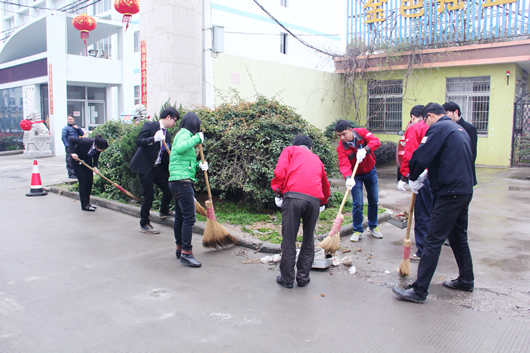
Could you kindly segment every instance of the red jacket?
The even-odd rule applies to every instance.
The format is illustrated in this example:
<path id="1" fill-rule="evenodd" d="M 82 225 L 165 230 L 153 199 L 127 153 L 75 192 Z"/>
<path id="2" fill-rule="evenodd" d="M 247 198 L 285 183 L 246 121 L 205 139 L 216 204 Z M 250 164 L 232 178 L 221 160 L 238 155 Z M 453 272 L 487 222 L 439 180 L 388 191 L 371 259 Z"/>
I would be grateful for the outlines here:
<path id="1" fill-rule="evenodd" d="M 365 174 L 369 172 L 374 168 L 376 161 L 373 151 L 375 151 L 381 144 L 379 139 L 366 129 L 362 128 L 353 128 L 352 131 L 354 135 L 353 141 L 355 148 L 347 144 L 340 141 L 337 148 L 340 172 L 343 174 L 344 178 L 350 177 L 352 175 L 353 169 L 357 161 L 356 157 L 357 149 L 368 147 L 369 150 L 364 160 L 359 165 L 357 172 L 357 174 Z"/>
<path id="2" fill-rule="evenodd" d="M 404 135 L 405 139 L 405 147 L 404 152 L 403 161 L 400 168 L 400 172 L 402 176 L 408 178 L 409 176 L 409 160 L 411 159 L 414 152 L 419 146 L 429 127 L 423 120 L 409 126 Z"/>
<path id="3" fill-rule="evenodd" d="M 282 151 L 274 171 L 275 176 L 271 183 L 272 190 L 276 193 L 297 192 L 312 196 L 321 200 L 320 205 L 327 204 L 330 194 L 330 184 L 327 178 L 323 163 L 318 156 L 305 147 L 301 146 L 289 146 Z"/>

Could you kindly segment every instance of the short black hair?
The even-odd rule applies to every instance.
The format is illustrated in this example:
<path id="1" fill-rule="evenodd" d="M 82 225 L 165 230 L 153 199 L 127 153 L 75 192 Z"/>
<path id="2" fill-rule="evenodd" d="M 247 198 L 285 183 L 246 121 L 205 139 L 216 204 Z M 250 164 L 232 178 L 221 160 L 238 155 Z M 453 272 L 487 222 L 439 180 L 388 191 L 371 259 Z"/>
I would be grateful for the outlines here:
<path id="1" fill-rule="evenodd" d="M 426 105 L 422 113 L 424 119 L 427 117 L 428 113 L 432 113 L 436 115 L 445 115 L 445 110 L 440 104 L 431 102 Z"/>
<path id="2" fill-rule="evenodd" d="M 413 107 L 410 112 L 410 116 L 423 117 L 423 111 L 425 107 L 424 105 L 417 105 Z"/>
<path id="3" fill-rule="evenodd" d="M 167 107 L 169 108 L 165 108 L 160 114 L 160 118 L 158 119 L 166 119 L 168 115 L 169 116 L 174 119 L 178 120 L 180 117 L 179 111 L 172 107 Z"/>
<path id="4" fill-rule="evenodd" d="M 303 145 L 309 148 L 310 148 L 313 146 L 313 142 L 311 138 L 305 135 L 300 135 L 302 134 L 298 135 L 294 138 L 292 145 L 298 146 Z"/>
<path id="5" fill-rule="evenodd" d="M 445 111 L 449 111 L 454 113 L 457 109 L 458 111 L 458 116 L 460 117 L 462 112 L 458 104 L 452 101 L 450 101 L 443 104 L 443 109 L 444 107 Z"/>
<path id="6" fill-rule="evenodd" d="M 200 131 L 200 126 L 201 122 L 198 116 L 193 112 L 187 112 L 182 118 L 179 127 L 179 132 L 181 128 L 185 128 L 191 132 L 193 134 L 195 134 Z"/>
<path id="7" fill-rule="evenodd" d="M 108 144 L 107 140 L 102 137 L 102 136 L 98 134 L 98 135 L 95 136 L 95 144 L 96 148 L 104 150 L 108 148 Z"/>
<path id="8" fill-rule="evenodd" d="M 346 120 L 340 120 L 336 123 L 335 127 L 335 131 L 337 132 L 341 132 L 352 128 L 351 123 Z"/>

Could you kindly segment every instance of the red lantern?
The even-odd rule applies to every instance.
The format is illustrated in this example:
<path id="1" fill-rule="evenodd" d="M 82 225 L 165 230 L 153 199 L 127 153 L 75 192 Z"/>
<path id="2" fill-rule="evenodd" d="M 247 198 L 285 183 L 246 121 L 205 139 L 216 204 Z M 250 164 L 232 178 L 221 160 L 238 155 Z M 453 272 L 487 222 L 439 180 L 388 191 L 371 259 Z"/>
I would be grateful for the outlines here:
<path id="1" fill-rule="evenodd" d="M 86 14 L 80 14 L 73 19 L 72 23 L 73 25 L 76 29 L 81 31 L 80 38 L 84 40 L 85 48 L 85 56 L 86 54 L 86 39 L 89 38 L 89 31 L 90 31 L 94 30 L 97 26 L 97 24 L 96 20 L 92 17 Z"/>
<path id="2" fill-rule="evenodd" d="M 126 31 L 127 29 L 130 21 L 132 17 L 132 15 L 137 14 L 139 11 L 139 0 L 115 0 L 114 6 L 117 12 L 118 12 L 124 15 L 122 21 L 123 23 L 127 23 L 126 27 Z"/>

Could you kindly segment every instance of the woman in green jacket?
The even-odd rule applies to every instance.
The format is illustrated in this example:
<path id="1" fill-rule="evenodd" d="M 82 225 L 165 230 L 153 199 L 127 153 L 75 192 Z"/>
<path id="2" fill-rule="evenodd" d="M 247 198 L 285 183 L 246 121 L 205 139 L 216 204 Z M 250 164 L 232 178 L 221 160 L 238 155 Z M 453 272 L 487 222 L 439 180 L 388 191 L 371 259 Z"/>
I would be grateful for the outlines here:
<path id="1" fill-rule="evenodd" d="M 204 136 L 200 129 L 200 120 L 195 113 L 189 112 L 182 117 L 178 131 L 173 141 L 170 157 L 169 168 L 169 187 L 175 201 L 175 209 L 174 232 L 177 247 L 176 256 L 183 265 L 193 267 L 200 267 L 201 263 L 194 258 L 192 250 L 192 229 L 196 219 L 195 212 L 195 200 L 193 186 L 193 182 L 196 182 L 195 176 L 198 166 L 204 171 L 208 170 L 208 163 L 197 162 L 196 152 L 194 146 L 204 141 Z"/>

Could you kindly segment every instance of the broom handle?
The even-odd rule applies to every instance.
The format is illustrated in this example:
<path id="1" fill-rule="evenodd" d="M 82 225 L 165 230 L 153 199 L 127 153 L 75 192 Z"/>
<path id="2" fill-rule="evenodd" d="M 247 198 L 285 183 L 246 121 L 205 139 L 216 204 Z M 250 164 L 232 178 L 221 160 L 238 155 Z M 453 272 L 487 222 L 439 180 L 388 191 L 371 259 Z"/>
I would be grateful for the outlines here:
<path id="1" fill-rule="evenodd" d="M 344 206 L 348 195 L 351 189 L 349 188 L 347 188 L 346 192 L 343 198 L 343 200 L 338 212 L 337 216 L 339 216 L 342 214 L 342 210 Z M 354 178 L 358 168 L 359 164 L 359 162 L 356 162 L 351 178 Z"/>
<path id="2" fill-rule="evenodd" d="M 416 195 L 415 193 L 412 193 L 411 203 L 410 205 L 409 212 L 409 216 L 407 226 L 406 235 L 405 239 L 409 239 L 410 237 L 411 224 L 412 224 L 414 208 L 415 205 Z"/>
<path id="3" fill-rule="evenodd" d="M 116 183 L 115 183 L 100 173 L 95 173 L 97 174 L 105 180 L 124 193 L 129 197 L 141 202 L 143 201 L 141 198 L 137 197 Z M 92 171 L 95 172 L 96 172 L 94 168 L 88 165 L 87 163 L 80 159 L 81 163 Z"/>
<path id="4" fill-rule="evenodd" d="M 210 202 L 212 201 L 212 197 L 210 188 L 209 183 L 207 171 L 204 171 L 206 185 L 208 193 L 209 200 Z M 204 156 L 203 150 L 202 148 L 202 144 L 198 144 L 202 163 L 204 164 L 205 161 Z"/>
<path id="5" fill-rule="evenodd" d="M 168 154 L 171 154 L 171 151 L 165 140 L 162 140 L 163 144 L 168 152 Z"/>

